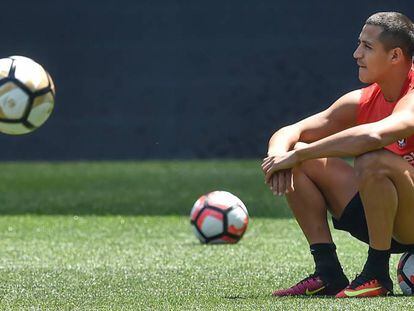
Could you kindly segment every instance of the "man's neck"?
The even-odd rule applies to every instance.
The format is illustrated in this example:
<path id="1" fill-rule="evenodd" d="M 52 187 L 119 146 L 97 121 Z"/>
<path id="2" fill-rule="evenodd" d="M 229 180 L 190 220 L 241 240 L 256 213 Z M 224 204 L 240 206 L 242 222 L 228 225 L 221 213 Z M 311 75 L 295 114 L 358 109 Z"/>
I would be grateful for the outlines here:
<path id="1" fill-rule="evenodd" d="M 394 102 L 398 100 L 401 94 L 402 89 L 406 81 L 408 74 L 411 69 L 412 64 L 410 63 L 395 70 L 388 74 L 387 75 L 387 79 L 380 82 L 378 82 L 384 97 L 386 101 L 390 102 Z"/>

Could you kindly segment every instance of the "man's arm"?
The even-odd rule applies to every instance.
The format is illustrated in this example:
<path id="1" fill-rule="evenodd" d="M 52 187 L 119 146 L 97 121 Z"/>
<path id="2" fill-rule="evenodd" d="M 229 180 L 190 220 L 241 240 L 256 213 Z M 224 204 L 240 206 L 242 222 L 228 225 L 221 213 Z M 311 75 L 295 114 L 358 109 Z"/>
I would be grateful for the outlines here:
<path id="1" fill-rule="evenodd" d="M 357 107 L 361 94 L 361 90 L 357 90 L 348 93 L 340 98 L 327 109 L 321 112 L 311 116 L 294 124 L 284 127 L 274 133 L 269 142 L 268 155 L 281 155 L 292 149 L 295 144 L 300 141 L 310 143 L 346 129 L 355 125 Z"/>
<path id="2" fill-rule="evenodd" d="M 414 93 L 412 92 L 401 99 L 394 109 L 391 115 L 379 121 L 373 123 L 365 124 L 350 128 L 300 148 L 296 152 L 299 162 L 309 159 L 324 157 L 331 157 L 354 156 L 362 154 L 370 151 L 379 149 L 392 143 L 402 138 L 406 138 L 414 134 Z"/>
<path id="3" fill-rule="evenodd" d="M 266 175 L 266 182 L 270 182 L 273 175 L 281 171 L 294 167 L 299 163 L 306 160 L 325 157 L 331 157 L 354 156 L 382 148 L 402 138 L 406 138 L 414 135 L 414 92 L 411 92 L 401 99 L 394 109 L 391 115 L 379 121 L 350 128 L 296 149 L 279 156 L 271 156 L 265 159 L 262 165 L 262 168 Z"/>
<path id="4" fill-rule="evenodd" d="M 357 90 L 346 94 L 340 98 L 326 110 L 307 118 L 292 125 L 286 126 L 275 133 L 269 141 L 268 156 L 283 156 L 296 145 L 299 141 L 304 142 L 312 142 L 355 125 L 357 108 L 361 94 L 361 90 Z M 293 180 L 290 168 L 275 173 L 272 177 L 267 179 L 267 182 L 273 192 L 280 195 L 294 190 Z M 262 169 L 265 174 L 267 166 L 262 165 Z"/>

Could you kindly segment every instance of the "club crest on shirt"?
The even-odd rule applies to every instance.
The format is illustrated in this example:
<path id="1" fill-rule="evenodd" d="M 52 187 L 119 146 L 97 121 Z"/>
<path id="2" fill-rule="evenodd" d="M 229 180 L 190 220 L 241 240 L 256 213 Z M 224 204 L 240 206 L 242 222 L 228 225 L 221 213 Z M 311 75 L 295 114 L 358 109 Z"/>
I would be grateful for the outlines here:
<path id="1" fill-rule="evenodd" d="M 400 138 L 397 142 L 397 144 L 398 148 L 403 149 L 405 146 L 406 148 L 407 143 L 407 139 L 405 138 L 401 139 Z"/>

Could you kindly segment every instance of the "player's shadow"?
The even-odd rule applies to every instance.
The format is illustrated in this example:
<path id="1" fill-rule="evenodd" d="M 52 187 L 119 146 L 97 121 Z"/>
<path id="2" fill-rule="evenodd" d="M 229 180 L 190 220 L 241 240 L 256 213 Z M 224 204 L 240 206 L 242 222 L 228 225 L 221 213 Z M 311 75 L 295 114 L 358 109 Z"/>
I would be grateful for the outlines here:
<path id="1" fill-rule="evenodd" d="M 339 301 L 343 301 L 343 299 L 336 298 L 333 296 L 308 296 L 304 295 L 292 297 L 274 297 L 269 294 L 268 297 L 272 299 L 279 300 L 295 299 L 300 300 L 326 300 Z M 224 299 L 233 300 L 257 299 L 263 296 L 264 295 L 249 295 L 235 294 L 233 295 L 227 295 L 223 296 Z M 365 299 L 363 300 L 370 299 L 399 299 L 402 297 L 408 297 L 400 293 L 390 296 L 382 297 L 378 297 L 372 298 L 374 297 L 358 298 L 359 299 Z"/>
<path id="2" fill-rule="evenodd" d="M 312 296 L 300 295 L 302 296 L 297 296 L 293 298 L 296 299 L 305 299 L 303 300 L 312 299 L 325 299 L 338 301 L 339 300 L 343 300 L 340 298 L 336 298 L 333 296 L 328 296 L 324 295 L 318 296 Z M 364 297 L 354 298 L 355 299 L 390 299 L 397 298 L 406 297 L 408 296 L 401 294 L 403 293 L 398 293 L 393 295 L 378 297 Z M 352 299 L 352 298 L 348 298 L 348 299 Z M 279 299 L 277 298 L 276 298 L 274 299 Z"/>
<path id="3" fill-rule="evenodd" d="M 262 295 L 242 295 L 236 294 L 234 295 L 226 295 L 221 298 L 223 298 L 229 300 L 241 300 L 254 299 L 258 299 L 262 297 Z"/>

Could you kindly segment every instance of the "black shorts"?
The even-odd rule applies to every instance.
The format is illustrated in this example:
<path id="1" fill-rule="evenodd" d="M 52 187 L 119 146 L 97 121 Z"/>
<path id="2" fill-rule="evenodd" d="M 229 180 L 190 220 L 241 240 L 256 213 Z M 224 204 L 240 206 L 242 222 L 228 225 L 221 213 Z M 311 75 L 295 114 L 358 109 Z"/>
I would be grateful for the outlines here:
<path id="1" fill-rule="evenodd" d="M 359 240 L 369 244 L 369 238 L 367 225 L 363 205 L 359 193 L 357 193 L 348 204 L 345 208 L 343 213 L 339 221 L 332 217 L 333 225 L 335 229 L 346 231 Z M 392 238 L 391 245 L 390 253 L 403 253 L 407 251 L 412 252 L 414 251 L 414 244 L 407 245 L 405 244 L 401 244 L 396 241 Z"/>

